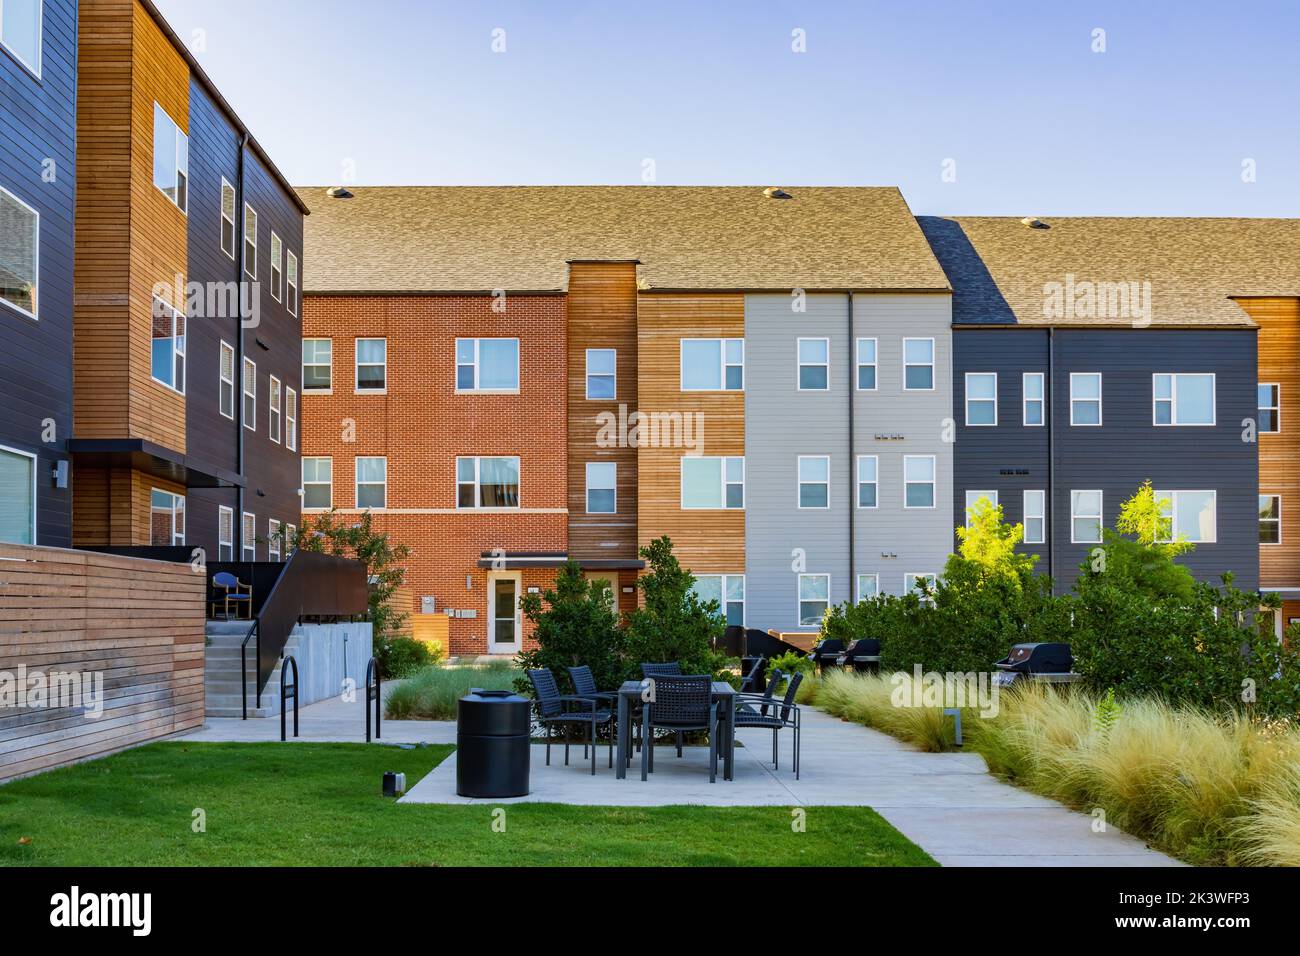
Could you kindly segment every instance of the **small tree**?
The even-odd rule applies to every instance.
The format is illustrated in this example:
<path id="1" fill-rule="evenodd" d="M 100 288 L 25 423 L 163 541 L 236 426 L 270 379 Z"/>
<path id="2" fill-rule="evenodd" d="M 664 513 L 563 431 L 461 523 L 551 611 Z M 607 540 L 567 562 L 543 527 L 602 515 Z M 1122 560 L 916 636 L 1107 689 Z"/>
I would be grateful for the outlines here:
<path id="1" fill-rule="evenodd" d="M 725 630 L 725 623 L 717 601 L 701 602 L 693 589 L 695 577 L 681 566 L 674 554 L 671 540 L 665 535 L 639 550 L 650 570 L 637 581 L 643 596 L 643 604 L 628 615 L 624 679 L 641 678 L 639 663 L 679 661 L 685 674 L 711 674 L 721 679 L 726 656 L 713 649 Z"/>
<path id="2" fill-rule="evenodd" d="M 1009 524 L 1005 522 L 1002 506 L 993 504 L 987 497 L 981 496 L 968 511 L 968 525 L 956 529 L 959 544 L 958 555 L 986 578 L 1006 580 L 1018 584 L 1021 579 L 1032 571 L 1039 556 L 1017 553 L 1016 548 L 1024 539 L 1024 524 Z"/>
<path id="3" fill-rule="evenodd" d="M 370 511 L 363 512 L 354 523 L 347 524 L 340 520 L 334 508 L 313 518 L 304 518 L 303 526 L 296 539 L 296 548 L 358 560 L 365 568 L 369 585 L 367 618 L 372 623 L 377 649 L 381 640 L 397 635 L 405 625 L 408 615 L 393 608 L 390 602 L 394 594 L 404 583 L 406 570 L 403 563 L 409 555 L 409 548 L 403 544 L 394 544 L 387 533 L 374 528 Z"/>
<path id="4" fill-rule="evenodd" d="M 587 580 L 577 562 L 569 561 L 558 572 L 553 586 L 540 594 L 528 593 L 521 598 L 520 604 L 524 617 L 534 625 L 533 636 L 539 646 L 518 655 L 517 662 L 520 668 L 549 668 L 563 687 L 569 680 L 567 667 L 584 664 L 591 668 L 598 687 L 608 689 L 621 679 L 623 668 L 622 653 L 623 635 L 608 582 L 601 580 Z M 531 694 L 531 684 L 525 676 L 514 681 L 518 691 Z"/>
<path id="5" fill-rule="evenodd" d="M 1194 545 L 1186 540 L 1172 540 L 1172 518 L 1165 513 L 1170 499 L 1157 497 L 1148 479 L 1141 485 L 1133 496 L 1121 504 L 1114 530 L 1103 528 L 1100 555 L 1089 554 L 1081 566 L 1083 587 L 1093 584 L 1107 584 L 1157 600 L 1172 596 L 1184 601 L 1191 599 L 1195 578 L 1186 567 L 1175 562 L 1176 557 L 1194 551 Z"/>

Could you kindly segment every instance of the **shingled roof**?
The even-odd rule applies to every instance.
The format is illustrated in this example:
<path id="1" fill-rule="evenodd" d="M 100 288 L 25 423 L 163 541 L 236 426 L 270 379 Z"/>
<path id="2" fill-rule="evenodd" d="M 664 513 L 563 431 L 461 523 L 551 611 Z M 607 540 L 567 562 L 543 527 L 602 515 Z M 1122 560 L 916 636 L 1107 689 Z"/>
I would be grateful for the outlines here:
<path id="1" fill-rule="evenodd" d="M 1049 292 L 1072 282 L 1077 295 L 1082 283 L 1150 283 L 1151 326 L 1249 327 L 1254 324 L 1231 297 L 1300 296 L 1300 219 L 1043 217 L 1041 228 L 1033 228 L 1014 217 L 919 217 L 919 222 L 953 286 L 953 325 L 1134 325 L 1132 316 L 1097 314 L 1049 315 Z"/>
<path id="2" fill-rule="evenodd" d="M 767 198 L 759 187 L 587 186 L 522 187 L 354 187 L 350 199 L 328 199 L 324 187 L 303 187 L 297 191 L 314 210 L 305 227 L 306 293 L 412 292 L 565 291 L 570 260 L 637 261 L 640 287 L 651 290 L 949 290 L 948 282 L 899 190 L 893 187 L 788 187 L 789 199 Z"/>

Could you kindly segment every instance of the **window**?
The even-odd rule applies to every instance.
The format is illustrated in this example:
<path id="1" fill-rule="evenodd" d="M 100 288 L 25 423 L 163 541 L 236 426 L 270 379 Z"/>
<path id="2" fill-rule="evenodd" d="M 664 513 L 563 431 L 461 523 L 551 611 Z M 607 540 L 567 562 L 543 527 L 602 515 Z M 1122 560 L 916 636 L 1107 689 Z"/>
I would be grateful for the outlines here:
<path id="1" fill-rule="evenodd" d="M 355 391 L 360 392 L 386 392 L 386 339 L 381 338 L 369 339 L 358 338 L 356 342 L 356 380 Z"/>
<path id="2" fill-rule="evenodd" d="M 1043 426 L 1045 422 L 1044 408 L 1045 404 L 1045 385 L 1043 373 L 1024 373 L 1022 377 L 1023 405 L 1023 426 Z"/>
<path id="3" fill-rule="evenodd" d="M 297 451 L 297 394 L 293 388 L 286 388 L 285 393 L 285 444 L 289 451 Z"/>
<path id="4" fill-rule="evenodd" d="M 519 340 L 515 338 L 477 338 L 456 339 L 456 392 L 518 393 L 520 378 L 519 355 Z M 383 374 L 381 370 L 378 387 L 383 388 Z"/>
<path id="5" fill-rule="evenodd" d="M 933 604 L 932 593 L 937 584 L 937 575 L 933 573 L 904 573 L 904 594 L 909 594 L 916 590 L 924 604 Z M 925 589 L 924 592 L 917 586 L 923 582 Z"/>
<path id="6" fill-rule="evenodd" d="M 874 599 L 879 596 L 879 575 L 874 573 L 857 574 L 857 601 L 861 601 Z"/>
<path id="7" fill-rule="evenodd" d="M 1070 373 L 1070 402 L 1071 414 L 1070 425 L 1075 426 L 1100 426 L 1102 422 L 1102 373 Z"/>
<path id="8" fill-rule="evenodd" d="M 290 554 L 297 549 L 297 527 L 293 524 L 286 524 L 284 537 L 285 543 L 285 551 L 286 555 Z"/>
<path id="9" fill-rule="evenodd" d="M 798 377 L 797 386 L 798 390 L 829 390 L 829 339 L 821 338 L 799 338 L 797 342 Z"/>
<path id="10" fill-rule="evenodd" d="M 154 184 L 183 212 L 187 212 L 188 186 L 188 138 L 160 105 L 154 102 L 153 171 Z M 3 9 L 8 10 L 7 0 Z"/>
<path id="11" fill-rule="evenodd" d="M 904 338 L 903 343 L 904 365 L 904 390 L 934 390 L 935 386 L 934 370 L 935 360 L 935 342 L 933 338 Z"/>
<path id="12" fill-rule="evenodd" d="M 232 508 L 224 506 L 218 506 L 218 561 L 234 561 L 233 528 L 234 513 Z"/>
<path id="13" fill-rule="evenodd" d="M 18 544 L 36 544 L 36 473 L 37 459 L 35 455 L 0 445 L 0 541 Z"/>
<path id="14" fill-rule="evenodd" d="M 1280 433 L 1280 384 L 1270 384 L 1257 385 L 1258 397 L 1258 432 L 1263 433 Z"/>
<path id="15" fill-rule="evenodd" d="M 258 215 L 250 204 L 245 203 L 244 212 L 244 240 L 245 272 L 253 278 L 257 279 L 257 235 Z"/>
<path id="16" fill-rule="evenodd" d="M 729 626 L 745 626 L 745 577 L 741 574 L 701 574 L 695 576 L 693 590 L 700 602 L 716 601 Z"/>
<path id="17" fill-rule="evenodd" d="M 857 507 L 875 509 L 878 505 L 878 456 L 870 455 L 862 455 L 857 458 L 857 480 L 858 486 Z"/>
<path id="18" fill-rule="evenodd" d="M 1260 494 L 1258 498 L 1259 518 L 1259 538 L 1260 544 L 1281 544 L 1281 496 Z"/>
<path id="19" fill-rule="evenodd" d="M 987 499 L 992 507 L 996 508 L 998 504 L 998 492 L 994 490 L 967 490 L 965 494 L 965 523 L 968 528 L 971 524 L 974 509 L 981 498 Z"/>
<path id="20" fill-rule="evenodd" d="M 873 391 L 877 389 L 877 377 L 878 347 L 877 338 L 858 338 L 857 343 L 857 386 L 859 390 Z"/>
<path id="21" fill-rule="evenodd" d="M 243 405 L 244 427 L 256 431 L 256 399 L 257 389 L 256 366 L 252 359 L 245 358 L 243 364 Z"/>
<path id="22" fill-rule="evenodd" d="M 256 515 L 246 512 L 242 514 L 241 525 L 242 558 L 246 561 L 256 561 Z"/>
<path id="23" fill-rule="evenodd" d="M 274 301 L 281 302 L 283 294 L 283 272 L 282 268 L 283 250 L 282 242 L 276 231 L 271 231 L 271 293 Z"/>
<path id="24" fill-rule="evenodd" d="M 39 78 L 42 72 L 42 34 L 43 0 L 0 0 L 0 43 L 20 62 Z"/>
<path id="25" fill-rule="evenodd" d="M 798 613 L 800 626 L 819 626 L 829 606 L 830 574 L 799 574 L 798 579 Z"/>
<path id="26" fill-rule="evenodd" d="M 234 370 L 235 360 L 235 350 L 233 346 L 223 340 L 220 344 L 219 375 L 219 411 L 222 416 L 234 420 L 235 386 Z"/>
<path id="27" fill-rule="evenodd" d="M 997 373 L 966 373 L 965 379 L 966 421 L 967 426 L 997 426 Z"/>
<path id="28" fill-rule="evenodd" d="M 0 186 L 0 300 L 26 317 L 38 319 L 39 212 Z"/>
<path id="29" fill-rule="evenodd" d="M 1169 542 L 1183 540 L 1196 543 L 1214 543 L 1217 537 L 1216 504 L 1217 494 L 1214 490 L 1170 491 L 1158 491 L 1154 492 L 1161 505 L 1161 515 L 1169 519 L 1168 536 L 1158 536 L 1158 540 Z"/>
<path id="30" fill-rule="evenodd" d="M 586 349 L 586 396 L 587 400 L 612 399 L 616 398 L 616 349 Z"/>
<path id="31" fill-rule="evenodd" d="M 151 546 L 178 546 L 184 544 L 185 526 L 185 497 L 154 488 L 151 492 L 150 527 L 151 531 Z"/>
<path id="32" fill-rule="evenodd" d="M 725 457 L 685 456 L 680 460 L 681 509 L 744 509 L 744 459 L 740 457 Z"/>
<path id="33" fill-rule="evenodd" d="M 680 339 L 680 386 L 682 391 L 701 391 L 742 390 L 744 381 L 744 339 Z"/>
<path id="34" fill-rule="evenodd" d="M 328 509 L 332 507 L 332 457 L 303 457 L 302 461 L 303 509 Z"/>
<path id="35" fill-rule="evenodd" d="M 155 296 L 152 302 L 152 357 L 151 374 L 153 379 L 180 393 L 185 394 L 186 316 Z"/>
<path id="36" fill-rule="evenodd" d="M 829 509 L 829 484 L 830 460 L 829 456 L 798 456 L 798 509 Z"/>
<path id="37" fill-rule="evenodd" d="M 280 443 L 281 439 L 281 381 L 275 376 L 269 376 L 269 439 L 275 443 Z"/>
<path id="38" fill-rule="evenodd" d="M 612 462 L 591 462 L 586 464 L 586 512 L 592 514 L 616 514 L 616 464 Z"/>
<path id="39" fill-rule="evenodd" d="M 1153 424 L 1159 426 L 1211 426 L 1215 424 L 1215 375 L 1211 373 L 1181 374 L 1153 374 Z"/>
<path id="40" fill-rule="evenodd" d="M 1100 543 L 1102 522 L 1102 492 L 1098 490 L 1071 490 L 1071 543 Z"/>
<path id="41" fill-rule="evenodd" d="M 934 508 L 936 499 L 936 456 L 904 456 L 904 480 L 905 492 L 904 505 L 905 509 L 922 508 Z"/>
<path id="42" fill-rule="evenodd" d="M 1045 492 L 1041 490 L 1026 490 L 1023 494 L 1024 527 L 1023 544 L 1040 544 L 1045 543 Z"/>
<path id="43" fill-rule="evenodd" d="M 457 493 L 457 508 L 519 508 L 520 461 L 519 457 L 461 457 L 456 459 Z"/>
<path id="44" fill-rule="evenodd" d="M 276 519 L 268 519 L 268 559 L 272 561 L 279 561 L 281 557 L 281 538 L 280 534 L 281 526 L 281 522 Z"/>
<path id="45" fill-rule="evenodd" d="M 355 462 L 355 491 L 356 507 L 360 509 L 376 508 L 381 509 L 386 508 L 387 459 L 383 457 L 356 457 Z"/>
<path id="46" fill-rule="evenodd" d="M 290 314 L 294 316 L 298 315 L 298 257 L 292 252 L 287 252 L 287 286 L 286 305 Z"/>
<path id="47" fill-rule="evenodd" d="M 221 212 L 220 245 L 222 250 L 230 259 L 235 260 L 235 250 L 236 226 L 235 222 L 236 202 L 236 192 L 234 186 L 223 177 L 221 184 Z"/>
<path id="48" fill-rule="evenodd" d="M 313 391 L 330 391 L 332 386 L 332 340 L 327 338 L 307 338 L 302 340 L 302 385 L 304 392 Z"/>

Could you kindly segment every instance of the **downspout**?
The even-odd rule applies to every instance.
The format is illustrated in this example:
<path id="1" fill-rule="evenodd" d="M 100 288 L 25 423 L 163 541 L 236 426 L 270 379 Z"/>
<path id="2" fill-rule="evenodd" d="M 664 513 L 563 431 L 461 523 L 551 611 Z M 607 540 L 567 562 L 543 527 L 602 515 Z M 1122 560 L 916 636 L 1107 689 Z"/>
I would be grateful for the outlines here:
<path id="1" fill-rule="evenodd" d="M 1044 511 L 1045 537 L 1048 546 L 1047 551 L 1048 576 L 1052 579 L 1054 592 L 1056 585 L 1054 558 L 1057 543 L 1054 535 L 1053 518 L 1055 504 L 1054 433 L 1054 388 L 1055 368 L 1054 327 L 1049 327 L 1047 345 L 1048 350 L 1047 373 L 1044 391 L 1048 445 L 1047 452 L 1047 500 Z"/>
<path id="2" fill-rule="evenodd" d="M 239 328 L 237 338 L 237 366 L 235 399 L 238 412 L 235 418 L 237 431 L 237 474 L 242 480 L 245 476 L 245 430 L 244 371 L 245 341 L 244 330 L 245 322 L 243 284 L 246 267 L 243 217 L 245 185 L 245 155 L 250 134 L 245 131 L 240 138 L 236 180 L 235 240 L 238 249 L 236 285 Z M 237 488 L 237 512 L 232 522 L 238 529 L 238 533 L 232 533 L 232 541 L 237 542 L 238 548 L 231 560 L 242 560 L 244 552 L 243 529 L 243 518 L 245 503 L 245 488 L 242 482 Z"/>
<path id="3" fill-rule="evenodd" d="M 858 598 L 856 591 L 855 534 L 858 495 L 856 467 L 854 410 L 856 394 L 856 357 L 854 331 L 854 293 L 850 289 L 847 293 L 847 311 L 849 375 L 847 379 L 848 409 L 848 464 L 850 473 L 848 487 L 850 491 L 848 533 L 849 601 L 854 604 Z"/>

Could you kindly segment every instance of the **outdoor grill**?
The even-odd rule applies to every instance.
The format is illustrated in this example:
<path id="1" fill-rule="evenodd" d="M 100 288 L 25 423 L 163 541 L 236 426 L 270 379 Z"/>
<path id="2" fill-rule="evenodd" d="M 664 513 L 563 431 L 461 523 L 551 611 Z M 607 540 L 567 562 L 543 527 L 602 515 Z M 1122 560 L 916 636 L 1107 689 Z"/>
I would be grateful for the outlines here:
<path id="1" fill-rule="evenodd" d="M 1010 686 L 1019 680 L 1040 680 L 1065 683 L 1071 682 L 1075 677 L 1072 670 L 1074 660 L 1068 643 L 1024 643 L 1013 645 L 1008 657 L 994 664 L 999 671 L 995 676 L 995 684 L 999 686 Z"/>
<path id="2" fill-rule="evenodd" d="M 473 689 L 458 701 L 456 769 L 458 795 L 470 797 L 510 797 L 527 795 L 529 786 L 531 701 L 508 691 Z"/>
<path id="3" fill-rule="evenodd" d="M 841 666 L 852 667 L 855 671 L 862 672 L 871 670 L 878 672 L 880 657 L 880 643 L 878 639 L 861 638 L 853 642 L 840 657 L 839 662 Z"/>
<path id="4" fill-rule="evenodd" d="M 808 658 L 813 661 L 820 671 L 824 671 L 827 667 L 840 665 L 844 649 L 843 642 L 837 639 L 825 639 L 813 647 L 812 651 L 808 653 Z"/>

